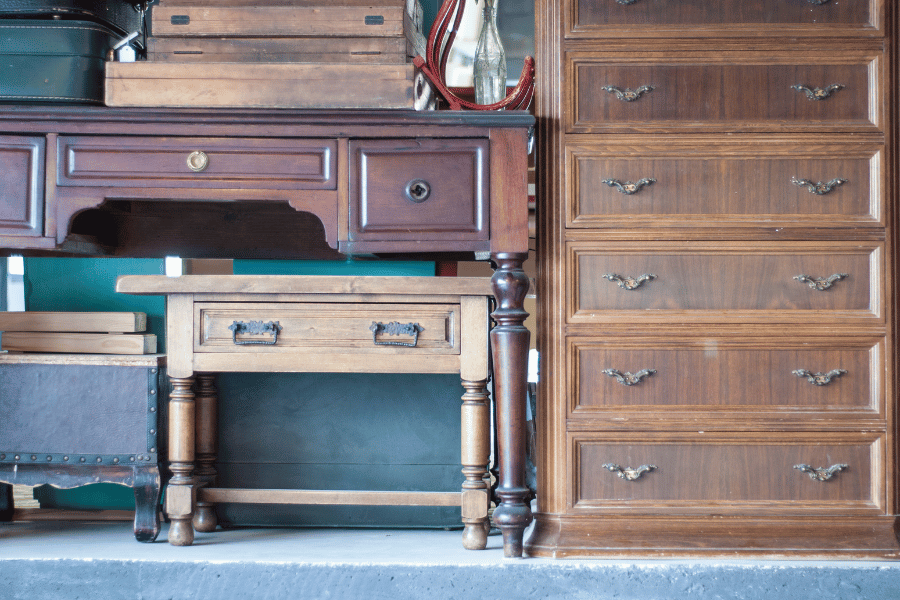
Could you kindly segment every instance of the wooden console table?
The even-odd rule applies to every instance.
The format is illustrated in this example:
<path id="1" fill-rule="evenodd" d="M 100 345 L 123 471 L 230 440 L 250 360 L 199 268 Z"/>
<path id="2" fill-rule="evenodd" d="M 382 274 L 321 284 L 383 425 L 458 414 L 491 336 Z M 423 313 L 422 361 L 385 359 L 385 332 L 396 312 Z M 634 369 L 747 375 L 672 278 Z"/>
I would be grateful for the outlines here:
<path id="1" fill-rule="evenodd" d="M 22 254 L 60 252 L 100 256 L 221 258 L 345 258 L 348 254 L 433 259 L 473 257 L 494 263 L 493 292 L 496 299 L 491 336 L 494 357 L 500 476 L 496 494 L 500 501 L 493 520 L 503 530 L 505 554 L 521 556 L 523 531 L 531 519 L 524 476 L 526 369 L 529 340 L 523 304 L 529 281 L 521 266 L 528 254 L 527 191 L 527 145 L 534 118 L 525 112 L 307 110 L 191 110 L 6 106 L 0 112 L 0 248 Z"/>

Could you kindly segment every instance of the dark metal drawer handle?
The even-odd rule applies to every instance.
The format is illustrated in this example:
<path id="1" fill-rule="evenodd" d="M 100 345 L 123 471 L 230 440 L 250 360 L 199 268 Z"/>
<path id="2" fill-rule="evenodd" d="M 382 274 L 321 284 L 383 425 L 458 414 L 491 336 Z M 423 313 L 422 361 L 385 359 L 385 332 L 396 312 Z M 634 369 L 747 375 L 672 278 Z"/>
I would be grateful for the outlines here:
<path id="1" fill-rule="evenodd" d="M 848 468 L 848 464 L 836 464 L 826 468 L 813 468 L 812 466 L 805 464 L 794 465 L 793 468 L 807 474 L 812 480 L 825 482 L 829 480 L 839 472 Z"/>
<path id="2" fill-rule="evenodd" d="M 834 369 L 826 373 L 813 373 L 804 369 L 798 369 L 791 372 L 796 376 L 806 378 L 809 383 L 818 386 L 824 386 L 829 384 L 835 378 L 847 373 L 847 371 L 843 369 Z"/>
<path id="3" fill-rule="evenodd" d="M 425 201 L 430 197 L 431 191 L 431 186 L 427 181 L 420 179 L 416 179 L 407 183 L 405 190 L 405 194 L 408 199 L 413 202 L 420 203 Z"/>
<path id="4" fill-rule="evenodd" d="M 634 386 L 641 382 L 644 378 L 649 377 L 655 374 L 657 370 L 651 369 L 644 369 L 636 373 L 624 372 L 614 369 L 606 369 L 601 372 L 608 376 L 613 377 L 620 383 L 627 386 Z"/>
<path id="5" fill-rule="evenodd" d="M 638 100 L 644 95 L 654 90 L 654 86 L 648 85 L 643 85 L 636 89 L 632 90 L 627 88 L 623 89 L 615 86 L 604 86 L 602 89 L 607 92 L 614 93 L 619 101 L 630 102 Z"/>
<path id="6" fill-rule="evenodd" d="M 282 329 L 279 322 L 273 322 L 251 321 L 248 323 L 235 321 L 227 328 L 233 332 L 233 343 L 237 345 L 276 345 L 278 334 Z M 261 335 L 272 334 L 271 340 L 237 340 L 238 333 L 244 333 L 252 335 Z"/>
<path id="7" fill-rule="evenodd" d="M 809 100 L 813 100 L 818 101 L 827 99 L 835 92 L 844 88 L 846 86 L 839 84 L 831 84 L 825 88 L 811 87 L 799 84 L 790 86 L 792 89 L 804 92 Z"/>
<path id="8" fill-rule="evenodd" d="M 654 465 L 642 465 L 637 468 L 622 467 L 613 463 L 607 463 L 602 465 L 602 468 L 605 468 L 610 471 L 617 473 L 618 477 L 627 481 L 634 481 L 640 478 L 643 474 L 657 469 L 658 467 Z"/>
<path id="9" fill-rule="evenodd" d="M 837 187 L 847 182 L 847 179 L 837 178 L 827 182 L 813 182 L 807 179 L 799 179 L 795 177 L 790 182 L 801 187 L 806 187 L 809 192 L 818 195 L 824 195 L 830 193 Z"/>
<path id="10" fill-rule="evenodd" d="M 629 291 L 637 289 L 645 282 L 653 279 L 657 277 L 655 274 L 643 274 L 635 278 L 627 276 L 621 276 L 614 273 L 600 275 L 601 277 L 614 282 L 621 288 Z"/>
<path id="11" fill-rule="evenodd" d="M 633 195 L 639 192 L 643 188 L 656 182 L 656 180 L 652 178 L 643 178 L 636 182 L 627 181 L 623 183 L 615 179 L 605 179 L 600 182 L 612 187 L 615 187 L 620 193 L 628 195 Z"/>
<path id="12" fill-rule="evenodd" d="M 386 324 L 379 322 L 373 322 L 369 329 L 373 332 L 373 341 L 375 345 L 381 345 L 411 347 L 416 347 L 419 333 L 425 329 L 417 323 L 412 323 L 402 324 L 398 322 L 391 322 Z M 413 337 L 412 342 L 388 341 L 378 341 L 378 335 L 383 332 L 388 335 L 408 335 Z"/>
<path id="13" fill-rule="evenodd" d="M 834 283 L 849 276 L 847 273 L 836 273 L 826 278 L 815 278 L 802 274 L 794 277 L 794 279 L 807 284 L 809 288 L 818 291 L 823 291 L 832 287 Z"/>

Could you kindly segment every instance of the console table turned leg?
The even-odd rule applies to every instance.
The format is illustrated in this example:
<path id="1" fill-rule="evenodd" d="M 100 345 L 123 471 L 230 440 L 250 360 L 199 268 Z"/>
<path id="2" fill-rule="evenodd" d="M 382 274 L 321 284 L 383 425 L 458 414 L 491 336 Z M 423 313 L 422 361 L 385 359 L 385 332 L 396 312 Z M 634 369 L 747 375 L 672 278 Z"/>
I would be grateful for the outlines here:
<path id="1" fill-rule="evenodd" d="M 489 491 L 485 478 L 490 457 L 490 437 L 489 398 L 487 392 L 487 381 L 470 381 L 462 380 L 462 384 L 466 391 L 462 398 L 461 419 L 463 438 L 461 452 L 462 472 L 466 478 L 462 486 L 462 520 L 464 524 L 463 545 L 468 550 L 481 550 L 486 547 L 489 527 L 488 515 Z"/>
<path id="2" fill-rule="evenodd" d="M 215 484 L 217 474 L 214 465 L 217 454 L 217 404 L 218 400 L 214 374 L 197 374 L 198 383 L 195 400 L 196 408 L 196 467 L 195 475 L 199 487 L 211 486 Z M 200 532 L 213 532 L 217 526 L 217 518 L 214 504 L 209 502 L 197 501 L 193 519 L 194 530 Z"/>
<path id="3" fill-rule="evenodd" d="M 159 508 L 160 488 L 161 483 L 159 469 L 155 467 L 134 467 L 134 474 L 133 489 L 135 500 L 134 534 L 137 541 L 142 542 L 152 542 L 156 540 L 160 530 Z"/>
<path id="4" fill-rule="evenodd" d="M 193 377 L 177 378 L 172 377 L 171 382 L 173 387 L 169 400 L 169 444 L 170 468 L 173 474 L 166 491 L 166 511 L 171 522 L 168 535 L 169 544 L 180 546 L 192 545 L 194 538 L 194 532 L 192 524 L 193 508 L 195 504 L 196 492 L 195 481 L 192 475 L 194 467 L 195 421 L 194 395 L 192 391 Z"/>
<path id="5" fill-rule="evenodd" d="M 522 267 L 527 253 L 498 253 L 491 256 L 496 268 L 491 282 L 498 307 L 491 315 L 496 324 L 490 334 L 493 357 L 497 414 L 497 430 L 499 469 L 499 484 L 495 492 L 500 502 L 493 515 L 494 522 L 502 532 L 505 557 L 522 557 L 524 531 L 533 519 L 528 501 L 530 491 L 525 484 L 526 449 L 525 444 L 525 412 L 527 392 L 527 363 L 530 334 L 523 324 L 528 314 L 523 307 L 530 282 Z"/>

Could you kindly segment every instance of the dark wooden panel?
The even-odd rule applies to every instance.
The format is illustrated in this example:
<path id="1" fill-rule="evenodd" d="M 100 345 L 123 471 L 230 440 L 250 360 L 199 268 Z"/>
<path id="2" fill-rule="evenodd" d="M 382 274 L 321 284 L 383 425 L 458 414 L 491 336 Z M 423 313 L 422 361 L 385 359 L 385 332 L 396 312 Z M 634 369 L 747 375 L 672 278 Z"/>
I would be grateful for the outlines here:
<path id="1" fill-rule="evenodd" d="M 0 136 L 0 235 L 40 237 L 43 229 L 44 191 L 44 164 L 45 142 L 43 137 Z"/>

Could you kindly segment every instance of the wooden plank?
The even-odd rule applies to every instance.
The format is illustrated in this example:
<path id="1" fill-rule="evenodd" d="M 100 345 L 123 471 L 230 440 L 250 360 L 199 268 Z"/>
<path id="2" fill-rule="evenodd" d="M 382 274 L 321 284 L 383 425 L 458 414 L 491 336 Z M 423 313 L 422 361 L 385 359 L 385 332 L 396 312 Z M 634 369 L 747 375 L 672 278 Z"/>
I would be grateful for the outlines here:
<path id="1" fill-rule="evenodd" d="M 29 311 L 25 312 L 0 312 L 0 331 L 9 332 L 13 331 L 28 332 L 92 332 L 123 333 L 142 332 L 146 330 L 147 324 L 147 314 L 138 312 L 52 312 Z"/>
<path id="2" fill-rule="evenodd" d="M 106 62 L 106 105 L 124 107 L 238 107 L 279 108 L 383 108 L 410 109 L 414 107 L 414 65 L 294 63 L 185 63 L 140 61 L 133 63 Z"/>
<path id="3" fill-rule="evenodd" d="M 278 353 L 247 351 L 236 353 L 193 353 L 193 371 L 198 372 L 247 372 L 288 373 L 292 372 L 349 373 L 459 373 L 460 355 L 419 354 L 412 356 L 405 354 L 369 354 L 338 352 L 327 353 L 318 348 L 313 351 L 298 350 Z"/>
<path id="4" fill-rule="evenodd" d="M 95 354 L 62 354 L 40 353 L 36 354 L 17 352 L 0 353 L 0 365 L 9 364 L 67 365 L 77 365 L 131 367 L 163 367 L 166 363 L 166 356 L 161 354 L 127 355 Z"/>
<path id="5" fill-rule="evenodd" d="M 134 511 L 126 510 L 78 510 L 39 508 L 31 506 L 25 506 L 14 509 L 12 521 L 17 522 L 30 521 L 92 521 L 96 522 L 117 521 L 124 521 L 129 522 L 134 520 Z"/>
<path id="6" fill-rule="evenodd" d="M 198 492 L 199 500 L 207 502 L 224 502 L 266 504 L 348 505 L 395 506 L 461 506 L 461 492 L 413 492 L 357 491 L 254 489 L 212 488 L 201 488 Z"/>
<path id="7" fill-rule="evenodd" d="M 408 42 L 401 38 L 366 37 L 252 38 L 175 38 L 149 37 L 148 42 L 148 61 L 163 62 L 226 62 L 259 63 L 278 62 L 301 63 L 363 63 L 404 64 L 409 62 Z"/>
<path id="8" fill-rule="evenodd" d="M 154 334 L 120 334 L 33 332 L 4 332 L 0 341 L 3 349 L 11 351 L 104 354 L 152 354 L 156 352 L 157 340 Z"/>

